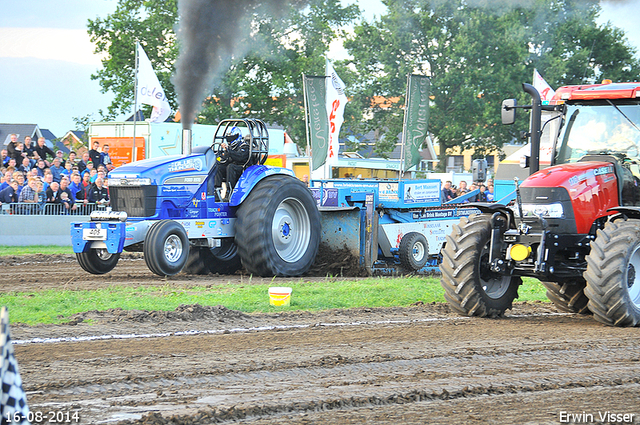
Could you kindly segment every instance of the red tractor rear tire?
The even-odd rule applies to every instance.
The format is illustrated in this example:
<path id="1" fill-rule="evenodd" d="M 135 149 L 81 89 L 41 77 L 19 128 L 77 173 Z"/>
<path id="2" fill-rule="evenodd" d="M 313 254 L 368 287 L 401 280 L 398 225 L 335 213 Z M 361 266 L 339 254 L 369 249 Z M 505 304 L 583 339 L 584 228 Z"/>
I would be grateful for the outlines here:
<path id="1" fill-rule="evenodd" d="M 591 244 L 591 250 L 587 258 L 587 268 L 584 274 L 586 285 L 585 293 L 589 300 L 589 308 L 593 313 L 596 320 L 605 324 L 613 326 L 640 326 L 640 220 L 633 219 L 607 222 L 603 230 L 598 230 L 596 238 Z"/>

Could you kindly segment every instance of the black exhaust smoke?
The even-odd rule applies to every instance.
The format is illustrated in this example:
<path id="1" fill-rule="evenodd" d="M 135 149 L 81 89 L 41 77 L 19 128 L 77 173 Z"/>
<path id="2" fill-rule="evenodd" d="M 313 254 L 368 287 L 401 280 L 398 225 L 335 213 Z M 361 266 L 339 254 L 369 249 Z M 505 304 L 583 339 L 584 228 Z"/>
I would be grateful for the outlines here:
<path id="1" fill-rule="evenodd" d="M 270 14 L 276 17 L 282 16 L 290 0 L 270 0 L 266 1 L 252 0 L 178 0 L 179 22 L 177 34 L 180 53 L 176 63 L 176 72 L 173 79 L 180 107 L 182 126 L 186 129 L 190 129 L 206 96 L 210 95 L 213 87 L 220 82 L 222 76 L 229 67 L 232 59 L 244 56 L 249 48 L 249 36 L 253 14 L 257 12 Z M 292 0 L 297 3 L 303 3 L 299 0 Z"/>

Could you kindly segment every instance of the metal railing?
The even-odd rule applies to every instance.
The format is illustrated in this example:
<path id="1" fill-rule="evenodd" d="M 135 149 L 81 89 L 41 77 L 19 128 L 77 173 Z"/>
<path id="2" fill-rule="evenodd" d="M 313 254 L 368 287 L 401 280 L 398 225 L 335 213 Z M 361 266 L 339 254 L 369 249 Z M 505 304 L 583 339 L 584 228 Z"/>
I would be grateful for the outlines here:
<path id="1" fill-rule="evenodd" d="M 27 203 L 18 203 L 2 204 L 0 214 L 6 215 L 10 214 L 19 215 L 90 215 L 93 211 L 106 209 L 105 205 L 90 203 L 85 204 L 77 201 L 72 207 L 68 208 L 63 204 L 57 203 L 47 203 L 43 204 Z"/>

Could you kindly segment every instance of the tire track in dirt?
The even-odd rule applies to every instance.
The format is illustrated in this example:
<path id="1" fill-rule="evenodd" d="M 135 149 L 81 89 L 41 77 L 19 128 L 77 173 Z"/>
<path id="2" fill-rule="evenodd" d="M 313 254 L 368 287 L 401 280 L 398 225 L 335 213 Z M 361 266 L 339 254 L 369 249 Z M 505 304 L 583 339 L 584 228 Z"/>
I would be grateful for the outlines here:
<path id="1" fill-rule="evenodd" d="M 558 424 L 560 411 L 597 413 L 604 410 L 640 415 L 640 356 L 637 349 L 639 328 L 610 328 L 597 323 L 590 317 L 571 315 L 548 316 L 557 310 L 545 303 L 520 303 L 502 319 L 460 318 L 445 304 L 430 304 L 404 308 L 369 308 L 248 315 L 218 306 L 181 306 L 173 312 L 112 310 L 81 313 L 66 325 L 11 326 L 13 340 L 142 333 L 168 335 L 155 338 L 15 345 L 15 350 L 31 411 L 78 411 L 82 423 L 179 424 L 233 422 L 259 424 L 337 424 L 364 423 L 391 424 L 457 423 L 474 424 Z M 73 262 L 46 262 L 47 258 L 11 260 L 0 264 L 11 276 L 0 291 L 9 292 L 19 287 L 35 293 L 47 289 L 91 289 L 120 285 L 172 285 L 178 287 L 233 282 L 240 284 L 274 283 L 270 280 L 250 280 L 245 276 L 176 276 L 167 280 L 150 274 L 141 258 L 125 258 L 114 271 L 104 276 L 88 276 Z M 172 333 L 213 329 L 222 333 L 176 336 Z M 305 281 L 325 281 L 323 277 L 304 277 Z M 255 331 L 273 325 L 281 328 Z M 248 332 L 231 332 L 242 327 Z"/>
<path id="2" fill-rule="evenodd" d="M 453 333 L 465 323 L 371 325 L 349 332 L 336 328 L 191 337 L 181 339 L 182 352 L 175 352 L 177 338 L 163 338 L 155 343 L 153 348 L 135 357 L 122 355 L 148 345 L 140 341 L 109 341 L 81 344 L 76 343 L 54 344 L 61 352 L 54 361 L 68 374 L 79 365 L 97 365 L 99 379 L 83 380 L 66 379 L 32 388 L 33 409 L 54 403 L 62 410 L 80 408 L 85 419 L 92 421 L 118 418 L 135 423 L 211 423 L 249 419 L 274 419 L 287 414 L 301 415 L 368 407 L 379 409 L 390 406 L 486 396 L 489 404 L 492 397 L 507 394 L 515 395 L 581 388 L 608 388 L 614 392 L 617 386 L 634 385 L 640 383 L 640 356 L 635 349 L 636 341 L 632 335 L 601 338 L 596 344 L 577 335 L 571 341 L 553 334 L 548 342 L 537 340 L 526 342 L 513 337 L 491 347 L 484 346 L 485 334 L 467 347 L 441 345 L 447 333 Z M 553 325 L 554 317 L 522 318 L 512 320 L 482 321 L 484 325 L 494 324 L 498 332 L 512 329 L 517 322 L 526 329 L 532 326 L 546 328 Z M 419 342 L 409 347 L 411 336 L 435 334 L 439 347 L 418 354 Z M 248 343 L 255 342 L 265 352 L 278 348 L 277 340 L 292 339 L 293 346 L 267 356 L 262 353 L 241 353 Z M 562 326 L 584 325 L 587 321 L 567 318 Z M 472 323 L 463 335 L 470 338 L 479 327 L 480 323 Z M 353 348 L 362 342 L 375 341 L 374 348 Z M 400 345 L 396 350 L 380 351 L 383 344 Z M 207 351 L 203 356 L 196 358 L 192 350 Z M 19 347 L 37 352 L 43 346 Z M 172 359 L 183 366 L 166 367 Z M 85 361 L 81 357 L 83 353 L 92 353 Z M 183 367 L 189 358 L 191 367 Z M 211 354 L 219 357 L 207 361 Z M 227 347 L 216 351 L 215 346 Z"/>

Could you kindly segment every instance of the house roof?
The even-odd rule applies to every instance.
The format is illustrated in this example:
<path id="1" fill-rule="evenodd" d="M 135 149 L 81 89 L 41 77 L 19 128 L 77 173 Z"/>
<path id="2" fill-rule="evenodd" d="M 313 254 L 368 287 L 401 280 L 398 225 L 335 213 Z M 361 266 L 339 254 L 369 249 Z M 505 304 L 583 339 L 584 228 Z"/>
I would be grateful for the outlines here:
<path id="1" fill-rule="evenodd" d="M 18 135 L 18 140 L 23 141 L 25 136 L 31 136 L 33 140 L 43 136 L 41 131 L 36 124 L 22 124 L 0 123 L 0 148 L 5 148 L 9 144 L 10 140 L 10 135 L 14 133 Z"/>
<path id="2" fill-rule="evenodd" d="M 46 140 L 52 141 L 57 138 L 56 137 L 49 129 L 41 129 L 42 137 L 45 137 Z"/>
<path id="3" fill-rule="evenodd" d="M 72 130 L 70 130 L 62 137 L 59 139 L 62 140 L 66 139 L 70 136 L 75 139 L 79 142 L 82 142 L 82 139 L 85 133 L 84 131 Z"/>

